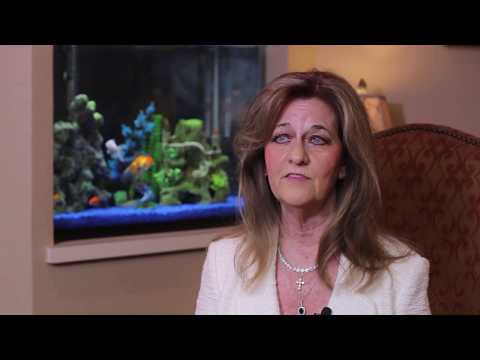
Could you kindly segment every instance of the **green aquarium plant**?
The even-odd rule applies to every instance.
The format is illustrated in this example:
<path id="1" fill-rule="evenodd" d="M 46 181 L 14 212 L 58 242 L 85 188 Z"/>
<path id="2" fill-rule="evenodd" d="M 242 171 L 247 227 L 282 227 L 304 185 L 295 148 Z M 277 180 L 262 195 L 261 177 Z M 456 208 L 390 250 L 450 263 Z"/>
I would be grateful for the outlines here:
<path id="1" fill-rule="evenodd" d="M 210 145 L 203 133 L 203 120 L 194 118 L 179 120 L 171 137 L 167 135 L 168 141 L 162 141 L 162 164 L 156 168 L 160 170 L 154 173 L 153 177 L 160 202 L 164 204 L 198 203 L 209 203 L 213 201 L 223 201 L 229 195 L 229 186 L 227 174 L 222 168 L 229 160 L 227 156 L 223 154 L 219 146 Z"/>
<path id="2" fill-rule="evenodd" d="M 152 103 L 145 113 L 141 111 L 135 122 L 135 131 L 126 125 L 122 125 L 122 132 L 126 140 L 124 144 L 118 146 L 111 142 L 106 144 L 108 153 L 111 158 L 109 162 L 112 178 L 120 181 L 125 192 L 121 197 L 115 197 L 115 204 L 123 206 L 129 206 L 150 207 L 160 203 L 170 205 L 186 203 L 209 203 L 213 201 L 224 201 L 230 192 L 228 177 L 224 167 L 229 161 L 228 157 L 222 153 L 218 139 L 214 137 L 210 144 L 203 133 L 203 120 L 196 118 L 178 120 L 173 132 L 171 132 L 169 120 L 163 115 L 156 112 Z"/>

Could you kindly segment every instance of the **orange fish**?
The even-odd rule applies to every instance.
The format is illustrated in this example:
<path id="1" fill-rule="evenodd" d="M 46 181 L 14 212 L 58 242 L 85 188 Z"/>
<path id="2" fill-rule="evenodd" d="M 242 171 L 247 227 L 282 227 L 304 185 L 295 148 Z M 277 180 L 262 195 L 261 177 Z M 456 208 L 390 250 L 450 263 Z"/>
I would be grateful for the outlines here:
<path id="1" fill-rule="evenodd" d="M 146 170 L 150 168 L 153 165 L 154 161 L 152 156 L 150 155 L 138 155 L 127 168 L 126 171 L 130 172 L 134 174 L 138 173 L 139 170 Z"/>
<path id="2" fill-rule="evenodd" d="M 90 197 L 88 201 L 88 204 L 91 206 L 95 206 L 100 204 L 101 200 L 102 199 L 98 196 L 97 195 Z"/>
<path id="3" fill-rule="evenodd" d="M 60 193 L 57 192 L 56 194 L 55 192 L 53 197 L 55 202 L 56 202 L 61 200 L 61 196 Z"/>

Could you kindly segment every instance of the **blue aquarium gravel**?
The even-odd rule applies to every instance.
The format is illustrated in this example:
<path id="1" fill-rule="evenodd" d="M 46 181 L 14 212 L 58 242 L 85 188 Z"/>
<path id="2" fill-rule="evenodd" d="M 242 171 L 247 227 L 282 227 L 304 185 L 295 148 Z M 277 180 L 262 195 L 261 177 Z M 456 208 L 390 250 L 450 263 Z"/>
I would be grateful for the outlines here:
<path id="1" fill-rule="evenodd" d="M 90 209 L 74 213 L 58 213 L 54 215 L 54 224 L 56 229 L 63 230 L 67 230 L 91 228 L 111 226 L 153 223 L 171 223 L 177 221 L 211 219 L 238 214 L 240 206 L 243 206 L 243 201 L 239 198 L 235 196 L 229 196 L 225 202 L 206 204 L 160 205 L 156 207 L 143 209 L 139 208 L 115 207 L 94 209 Z"/>

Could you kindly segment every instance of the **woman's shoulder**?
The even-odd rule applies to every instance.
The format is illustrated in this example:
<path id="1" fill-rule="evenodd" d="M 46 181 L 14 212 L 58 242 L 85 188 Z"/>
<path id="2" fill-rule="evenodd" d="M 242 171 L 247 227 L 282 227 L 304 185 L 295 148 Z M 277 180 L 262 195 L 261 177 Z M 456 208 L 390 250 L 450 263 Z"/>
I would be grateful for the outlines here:
<path id="1" fill-rule="evenodd" d="M 374 289 L 385 287 L 392 287 L 391 280 L 396 284 L 400 284 L 411 280 L 419 276 L 423 276 L 429 272 L 429 261 L 421 255 L 411 246 L 405 241 L 391 235 L 382 235 L 377 239 L 387 255 L 393 259 L 382 269 L 376 272 L 374 281 L 375 285 L 369 288 Z M 342 268 L 348 276 L 344 277 L 349 280 L 358 280 L 358 284 L 363 284 L 366 279 L 362 276 L 363 272 L 352 264 L 349 259 L 343 256 Z M 351 284 L 348 280 L 346 284 Z"/>
<path id="2" fill-rule="evenodd" d="M 372 285 L 369 291 L 374 291 L 385 287 L 388 288 L 399 286 L 421 276 L 428 276 L 429 268 L 429 261 L 420 254 L 406 242 L 392 235 L 381 235 L 378 240 L 388 256 L 392 258 L 384 268 L 376 272 Z M 358 284 L 363 284 L 366 279 L 362 277 L 363 272 L 359 269 L 351 264 L 350 260 L 346 259 L 344 261 L 347 265 L 345 268 L 349 270 L 346 278 L 350 280 L 358 280 Z"/>
<path id="3" fill-rule="evenodd" d="M 223 288 L 225 284 L 235 282 L 236 276 L 236 254 L 237 248 L 241 242 L 242 238 L 241 236 L 228 236 L 215 239 L 209 244 L 207 254 L 206 262 L 209 268 L 213 270 L 217 277 L 217 284 Z"/>
<path id="4" fill-rule="evenodd" d="M 213 249 L 211 250 L 217 252 L 224 254 L 227 254 L 234 253 L 241 242 L 242 238 L 242 236 L 225 236 L 227 237 L 223 237 L 213 240 L 209 245 L 209 249 Z"/>
<path id="5" fill-rule="evenodd" d="M 384 284 L 388 285 L 384 290 L 388 289 L 388 293 L 395 298 L 394 303 L 387 307 L 388 311 L 397 314 L 431 314 L 428 299 L 428 290 L 430 266 L 429 261 L 406 243 L 391 236 L 386 242 L 386 250 L 389 251 L 390 255 L 398 257 L 388 267 L 388 278 L 383 278 L 386 280 Z"/>
<path id="6" fill-rule="evenodd" d="M 380 241 L 383 247 L 389 256 L 398 258 L 392 262 L 391 267 L 404 267 L 411 266 L 417 264 L 424 265 L 430 262 L 405 241 L 398 238 L 392 235 L 380 235 Z"/>
<path id="7" fill-rule="evenodd" d="M 387 267 L 380 278 L 380 282 L 379 287 L 389 291 L 394 291 L 398 304 L 403 304 L 406 302 L 414 302 L 423 303 L 425 299 L 423 299 L 429 282 L 430 262 L 407 243 L 393 236 L 382 239 L 385 248 L 389 255 L 396 257 Z"/>
<path id="8" fill-rule="evenodd" d="M 230 234 L 219 237 L 210 242 L 208 249 L 208 253 L 214 253 L 216 258 L 222 259 L 225 262 L 232 262 L 236 252 L 243 239 L 243 235 L 237 233 L 233 234 Z"/>

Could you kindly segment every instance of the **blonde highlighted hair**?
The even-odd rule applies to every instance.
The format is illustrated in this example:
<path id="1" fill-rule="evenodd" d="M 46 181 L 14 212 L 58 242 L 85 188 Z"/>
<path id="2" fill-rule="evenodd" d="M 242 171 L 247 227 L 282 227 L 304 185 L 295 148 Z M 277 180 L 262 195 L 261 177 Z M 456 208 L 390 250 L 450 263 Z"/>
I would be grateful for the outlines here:
<path id="1" fill-rule="evenodd" d="M 294 72 L 281 75 L 268 84 L 255 98 L 245 113 L 234 141 L 234 149 L 239 161 L 239 194 L 243 199 L 244 205 L 241 211 L 242 223 L 235 235 L 243 238 L 236 255 L 236 268 L 249 287 L 264 275 L 274 257 L 280 234 L 281 208 L 279 203 L 272 193 L 265 175 L 264 147 L 269 140 L 276 124 L 286 106 L 294 100 L 316 98 L 328 104 L 336 115 L 339 136 L 343 146 L 343 163 L 346 168 L 346 176 L 336 184 L 337 207 L 334 218 L 321 240 L 318 256 L 319 272 L 324 281 L 332 288 L 332 282 L 327 273 L 327 265 L 332 258 L 340 253 L 347 257 L 353 266 L 362 273 L 362 279 L 367 276 L 364 286 L 368 286 L 378 271 L 385 268 L 398 257 L 389 254 L 381 243 L 380 238 L 383 233 L 380 222 L 381 208 L 381 192 L 376 167 L 372 133 L 369 126 L 368 116 L 361 100 L 352 86 L 344 79 L 332 73 L 315 70 L 305 72 Z M 254 265 L 252 276 L 247 277 L 247 271 Z"/>

